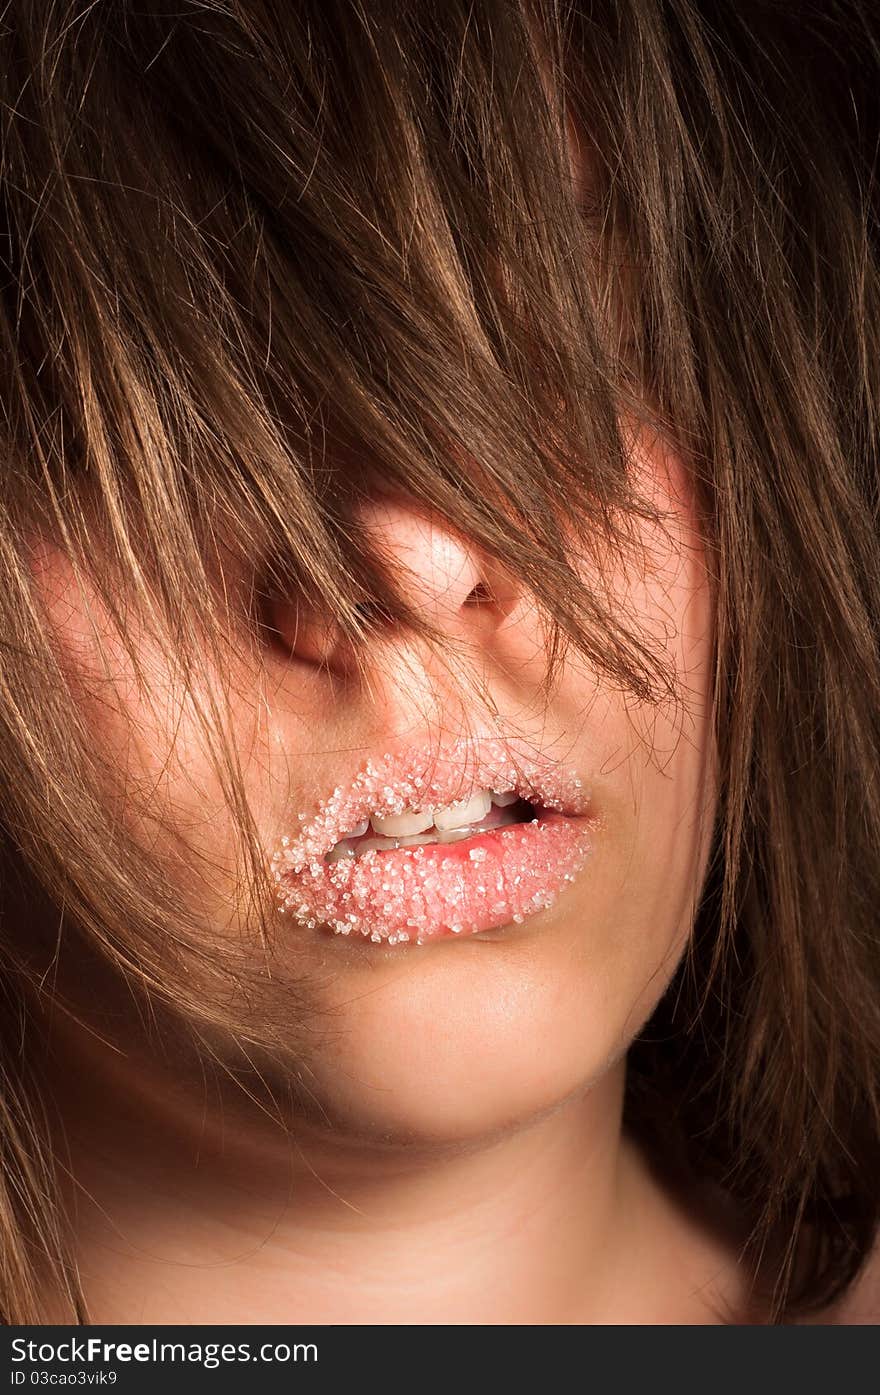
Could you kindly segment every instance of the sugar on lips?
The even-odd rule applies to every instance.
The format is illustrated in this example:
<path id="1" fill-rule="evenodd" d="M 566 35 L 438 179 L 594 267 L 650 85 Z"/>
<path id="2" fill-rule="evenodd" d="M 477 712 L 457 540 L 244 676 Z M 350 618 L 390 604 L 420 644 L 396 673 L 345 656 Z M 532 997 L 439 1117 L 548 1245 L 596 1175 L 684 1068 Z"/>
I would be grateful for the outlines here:
<path id="1" fill-rule="evenodd" d="M 457 743 L 444 750 L 413 748 L 366 762 L 348 785 L 336 788 L 311 818 L 299 814 L 300 833 L 283 838 L 272 859 L 280 909 L 311 929 L 323 928 L 389 945 L 420 943 L 442 936 L 467 934 L 518 922 L 552 905 L 566 884 L 574 879 L 591 848 L 590 802 L 575 771 L 533 751 L 517 751 L 509 741 L 488 739 Z"/>

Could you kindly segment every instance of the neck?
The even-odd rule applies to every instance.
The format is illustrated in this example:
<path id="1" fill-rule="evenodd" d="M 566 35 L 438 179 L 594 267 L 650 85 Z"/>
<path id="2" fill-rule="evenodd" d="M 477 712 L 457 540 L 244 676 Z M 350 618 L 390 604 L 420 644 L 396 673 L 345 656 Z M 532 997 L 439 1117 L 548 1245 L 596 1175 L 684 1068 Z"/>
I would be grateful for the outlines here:
<path id="1" fill-rule="evenodd" d="M 73 1179 L 77 1256 L 91 1322 L 550 1324 L 616 1321 L 713 1321 L 711 1306 L 678 1277 L 679 1317 L 655 1317 L 658 1292 L 675 1306 L 663 1269 L 670 1244 L 681 1252 L 680 1220 L 620 1128 L 625 1066 L 623 1060 L 589 1090 L 501 1136 L 454 1146 L 353 1140 L 313 1125 L 282 1128 L 237 1100 L 185 1098 L 158 1067 L 88 1047 L 83 1038 L 75 1069 L 66 1043 L 63 1091 L 64 1142 Z M 88 1093 L 70 1086 L 87 1078 Z"/>

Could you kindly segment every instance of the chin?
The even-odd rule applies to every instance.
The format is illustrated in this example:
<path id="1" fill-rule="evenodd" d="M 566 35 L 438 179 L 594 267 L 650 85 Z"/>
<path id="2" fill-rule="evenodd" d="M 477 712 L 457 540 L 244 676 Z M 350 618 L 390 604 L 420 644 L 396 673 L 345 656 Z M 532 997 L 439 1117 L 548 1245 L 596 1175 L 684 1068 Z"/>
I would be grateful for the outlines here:
<path id="1" fill-rule="evenodd" d="M 531 1124 L 571 1100 L 593 1090 L 619 1094 L 622 1059 L 633 1035 L 648 1017 L 665 985 L 641 958 L 633 982 L 631 965 L 621 980 L 589 934 L 589 926 L 560 912 L 541 915 L 541 923 L 508 928 L 491 937 L 436 943 L 381 957 L 367 953 L 325 985 L 327 1030 L 310 1064 L 310 1086 L 335 1134 L 373 1144 L 444 1148 L 480 1143 Z"/>

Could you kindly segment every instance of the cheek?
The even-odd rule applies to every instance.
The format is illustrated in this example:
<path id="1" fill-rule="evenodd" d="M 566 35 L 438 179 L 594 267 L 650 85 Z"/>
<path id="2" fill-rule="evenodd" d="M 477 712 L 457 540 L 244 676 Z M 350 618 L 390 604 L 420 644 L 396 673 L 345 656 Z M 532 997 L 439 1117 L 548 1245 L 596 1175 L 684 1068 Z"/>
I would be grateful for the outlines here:
<path id="1" fill-rule="evenodd" d="M 630 725 L 642 758 L 635 763 L 640 779 L 633 798 L 643 839 L 670 868 L 677 867 L 693 878 L 694 866 L 704 861 L 717 803 L 718 775 L 712 706 L 712 679 L 714 660 L 714 605 L 704 549 L 694 511 L 685 466 L 676 454 L 658 445 L 640 457 L 651 497 L 664 513 L 664 525 L 644 526 L 645 551 L 650 563 L 644 574 L 631 582 L 625 602 L 644 619 L 643 630 L 669 662 L 677 693 L 657 708 L 638 706 L 629 711 Z"/>
<path id="2" fill-rule="evenodd" d="M 146 653 L 146 675 L 153 689 L 148 703 L 129 651 L 125 647 L 97 588 L 84 576 L 78 575 L 61 549 L 42 541 L 33 550 L 33 574 L 36 591 L 49 625 L 53 646 L 73 700 L 95 740 L 95 748 L 107 770 L 137 783 L 148 777 L 159 753 L 159 733 L 164 723 L 160 714 L 168 701 L 167 684 L 155 689 L 155 667 Z"/>
<path id="3" fill-rule="evenodd" d="M 573 664 L 565 683 L 563 720 L 583 770 L 594 772 L 596 795 L 604 817 L 598 854 L 582 903 L 591 933 L 574 933 L 572 944 L 584 974 L 598 974 L 625 1036 L 639 1029 L 669 982 L 691 931 L 708 863 L 718 799 L 717 751 L 714 737 L 711 694 L 714 657 L 714 606 L 705 557 L 683 461 L 657 444 L 639 449 L 636 459 L 641 489 L 663 513 L 663 524 L 641 523 L 638 540 L 645 564 L 620 571 L 612 587 L 619 613 L 668 664 L 677 695 L 655 706 L 626 697 Z"/>
<path id="4" fill-rule="evenodd" d="M 74 700 L 92 737 L 97 779 L 114 815 L 139 844 L 160 856 L 174 879 L 197 895 L 202 905 L 215 899 L 217 913 L 229 905 L 228 882 L 218 883 L 216 868 L 232 866 L 231 824 L 221 784 L 209 758 L 206 734 L 195 703 L 171 677 L 171 668 L 158 643 L 127 616 L 128 644 L 124 644 L 96 588 L 86 578 L 77 576 L 61 550 L 42 541 L 33 550 L 33 576 L 37 593 L 51 628 L 54 647 Z M 213 878 L 205 875 L 208 867 L 215 869 Z"/>

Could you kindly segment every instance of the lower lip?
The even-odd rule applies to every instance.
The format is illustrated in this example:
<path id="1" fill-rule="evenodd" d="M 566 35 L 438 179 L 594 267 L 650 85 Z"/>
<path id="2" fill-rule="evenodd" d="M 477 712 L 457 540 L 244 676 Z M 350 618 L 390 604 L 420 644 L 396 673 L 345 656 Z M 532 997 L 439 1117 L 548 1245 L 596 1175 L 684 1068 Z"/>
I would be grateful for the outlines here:
<path id="1" fill-rule="evenodd" d="M 586 821 L 549 811 L 530 823 L 511 825 L 449 845 L 433 844 L 387 851 L 372 850 L 361 857 L 307 867 L 302 872 L 285 874 L 282 880 L 283 908 L 308 926 L 389 945 L 423 943 L 440 937 L 468 935 L 522 921 L 552 906 L 566 885 L 574 880 L 592 847 Z"/>

